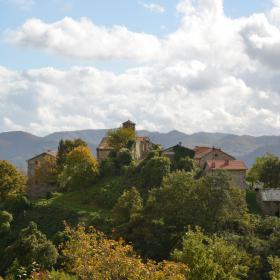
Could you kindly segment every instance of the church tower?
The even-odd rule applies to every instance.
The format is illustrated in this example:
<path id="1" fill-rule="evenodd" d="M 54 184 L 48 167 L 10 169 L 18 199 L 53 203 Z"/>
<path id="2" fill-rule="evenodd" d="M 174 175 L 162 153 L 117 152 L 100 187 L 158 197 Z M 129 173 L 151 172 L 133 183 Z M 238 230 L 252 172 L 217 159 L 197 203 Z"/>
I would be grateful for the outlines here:
<path id="1" fill-rule="evenodd" d="M 134 131 L 135 131 L 136 124 L 129 120 L 125 122 L 122 124 L 122 127 L 126 129 L 130 129 Z"/>

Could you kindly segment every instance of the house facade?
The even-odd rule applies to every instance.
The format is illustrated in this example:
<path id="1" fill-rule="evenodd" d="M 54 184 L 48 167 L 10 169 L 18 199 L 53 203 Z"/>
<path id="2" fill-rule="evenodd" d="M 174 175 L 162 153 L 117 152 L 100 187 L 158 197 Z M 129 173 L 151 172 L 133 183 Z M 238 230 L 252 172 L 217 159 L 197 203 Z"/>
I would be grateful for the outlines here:
<path id="1" fill-rule="evenodd" d="M 259 190 L 261 189 L 256 189 L 256 198 L 259 205 L 264 215 L 275 216 L 280 217 L 280 189 L 265 189 Z"/>
<path id="2" fill-rule="evenodd" d="M 208 160 L 227 160 L 231 161 L 236 159 L 232 156 L 223 151 L 222 149 L 214 147 L 197 146 L 194 148 L 195 154 L 194 158 L 197 164 L 202 168 L 204 168 L 205 164 Z"/>
<path id="3" fill-rule="evenodd" d="M 28 177 L 27 192 L 29 197 L 32 198 L 43 198 L 47 196 L 47 194 L 51 192 L 56 190 L 56 185 L 54 181 L 54 183 L 50 182 L 48 184 L 40 178 L 37 173 L 39 167 L 44 166 L 48 166 L 54 164 L 56 161 L 56 152 L 52 151 L 48 151 L 43 153 L 42 153 L 28 160 L 27 161 L 28 168 L 27 173 Z"/>
<path id="4" fill-rule="evenodd" d="M 153 149 L 154 145 L 150 140 L 148 137 L 138 136 L 136 136 L 136 140 L 133 149 L 132 153 L 135 160 L 141 160 L 145 158 L 149 152 Z M 108 142 L 108 138 L 104 137 L 101 141 L 97 149 L 97 158 L 99 162 L 101 162 L 108 157 L 110 153 L 113 149 L 110 146 Z M 136 124 L 128 120 L 122 124 L 122 127 L 126 129 L 132 129 L 134 132 L 136 129 Z"/>
<path id="5" fill-rule="evenodd" d="M 231 160 L 225 159 L 223 160 L 207 160 L 205 163 L 203 170 L 203 175 L 205 175 L 209 173 L 210 172 L 216 172 L 217 170 L 221 170 L 226 171 L 229 175 L 230 176 L 232 185 L 233 185 L 242 189 L 246 189 L 246 176 L 247 168 L 244 162 L 239 160 Z"/>

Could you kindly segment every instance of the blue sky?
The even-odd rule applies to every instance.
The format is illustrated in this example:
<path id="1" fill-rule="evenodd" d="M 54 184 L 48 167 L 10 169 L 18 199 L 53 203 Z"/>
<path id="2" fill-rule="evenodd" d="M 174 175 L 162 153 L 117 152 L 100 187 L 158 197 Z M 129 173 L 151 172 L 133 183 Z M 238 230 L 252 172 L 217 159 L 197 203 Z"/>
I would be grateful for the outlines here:
<path id="1" fill-rule="evenodd" d="M 5 41 L 5 31 L 11 29 L 15 29 L 30 18 L 38 18 L 49 23 L 57 21 L 65 17 L 71 17 L 75 19 L 86 17 L 90 19 L 98 25 L 102 25 L 110 27 L 114 25 L 121 25 L 126 26 L 130 31 L 150 33 L 159 36 L 163 36 L 176 30 L 180 23 L 180 18 L 176 13 L 177 0 L 159 0 L 152 2 L 165 7 L 165 13 L 153 13 L 148 11 L 135 0 L 74 0 L 70 1 L 60 0 L 39 0 L 35 1 L 27 0 L 0 0 L 0 26 L 1 34 L 0 47 L 1 53 L 0 60 L 0 64 L 9 68 L 20 70 L 50 66 L 56 67 L 64 69 L 73 65 L 92 65 L 102 69 L 107 69 L 115 71 L 122 71 L 130 65 L 127 61 L 115 62 L 101 62 L 70 61 L 57 56 L 48 55 L 37 50 L 12 46 Z M 225 14 L 231 17 L 235 18 L 269 10 L 271 6 L 271 0 L 224 0 L 224 6 Z M 25 6 L 21 3 L 28 2 L 34 2 L 29 5 Z M 148 1 L 144 3 L 152 3 Z"/>

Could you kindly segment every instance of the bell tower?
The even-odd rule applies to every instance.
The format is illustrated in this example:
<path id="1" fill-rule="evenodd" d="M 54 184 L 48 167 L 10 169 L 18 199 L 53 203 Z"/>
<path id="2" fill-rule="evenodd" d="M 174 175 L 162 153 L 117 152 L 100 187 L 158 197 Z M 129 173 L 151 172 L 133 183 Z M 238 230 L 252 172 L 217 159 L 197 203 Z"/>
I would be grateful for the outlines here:
<path id="1" fill-rule="evenodd" d="M 125 122 L 122 124 L 122 127 L 126 129 L 130 129 L 134 131 L 135 131 L 136 124 L 129 120 Z"/>

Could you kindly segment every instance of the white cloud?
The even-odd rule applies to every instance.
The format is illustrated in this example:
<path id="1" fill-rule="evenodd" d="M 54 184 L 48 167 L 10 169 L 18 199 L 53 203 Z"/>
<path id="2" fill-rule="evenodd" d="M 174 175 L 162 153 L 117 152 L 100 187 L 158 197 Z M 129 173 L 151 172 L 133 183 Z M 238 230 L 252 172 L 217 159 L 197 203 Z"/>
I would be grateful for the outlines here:
<path id="1" fill-rule="evenodd" d="M 212 131 L 253 134 L 279 134 L 280 124 L 280 95 L 279 90 L 280 70 L 280 26 L 270 17 L 276 6 L 267 14 L 258 14 L 236 19 L 225 16 L 221 0 L 181 0 L 177 7 L 181 17 L 181 23 L 177 30 L 163 38 L 143 33 L 136 33 L 119 26 L 108 28 L 96 25 L 87 19 L 76 20 L 69 18 L 50 24 L 34 19 L 28 21 L 16 31 L 9 33 L 9 38 L 13 43 L 41 49 L 54 54 L 72 58 L 89 60 L 96 59 L 131 59 L 143 62 L 143 66 L 129 69 L 120 74 L 89 67 L 74 67 L 63 71 L 51 68 L 37 69 L 19 72 L 0 67 L 0 129 L 5 130 L 21 127 L 29 131 L 42 134 L 58 130 L 109 127 L 114 127 L 127 118 L 133 119 L 144 129 L 167 131 L 174 128 L 190 133 L 198 131 Z"/>
<path id="2" fill-rule="evenodd" d="M 165 12 L 165 8 L 162 6 L 158 4 L 152 3 L 147 3 L 142 1 L 138 1 L 139 5 L 140 5 L 146 9 L 151 12 L 158 13 L 163 13 Z"/>
<path id="3" fill-rule="evenodd" d="M 24 46 L 32 47 L 44 50 L 47 52 L 77 59 L 91 60 L 100 59 L 98 60 L 123 59 L 133 59 L 143 61 L 151 60 L 160 49 L 160 43 L 158 38 L 150 34 L 130 32 L 125 26 L 115 26 L 111 28 L 96 25 L 88 19 L 84 18 L 78 21 L 67 17 L 52 24 L 48 24 L 38 19 L 31 19 L 27 21 L 16 31 L 11 31 L 7 32 L 7 40 L 12 43 Z"/>

